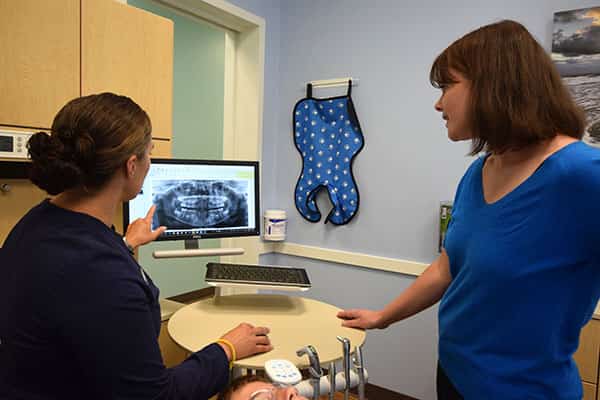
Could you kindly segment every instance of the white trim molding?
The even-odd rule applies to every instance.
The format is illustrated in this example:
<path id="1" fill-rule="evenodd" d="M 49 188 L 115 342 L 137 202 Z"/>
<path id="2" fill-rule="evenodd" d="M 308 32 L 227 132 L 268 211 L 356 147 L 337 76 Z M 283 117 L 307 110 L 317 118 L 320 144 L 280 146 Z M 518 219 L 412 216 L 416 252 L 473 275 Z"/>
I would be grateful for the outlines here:
<path id="1" fill-rule="evenodd" d="M 376 256 L 339 250 L 322 248 L 318 247 L 286 242 L 261 242 L 260 254 L 276 253 L 301 257 L 355 266 L 377 270 L 399 273 L 414 276 L 419 276 L 428 266 L 428 264 L 386 257 Z"/>
<path id="2" fill-rule="evenodd" d="M 190 12 L 203 19 L 216 25 L 239 32 L 249 31 L 259 26 L 264 26 L 265 22 L 263 18 L 253 14 L 225 0 L 155 0 L 188 13 Z"/>

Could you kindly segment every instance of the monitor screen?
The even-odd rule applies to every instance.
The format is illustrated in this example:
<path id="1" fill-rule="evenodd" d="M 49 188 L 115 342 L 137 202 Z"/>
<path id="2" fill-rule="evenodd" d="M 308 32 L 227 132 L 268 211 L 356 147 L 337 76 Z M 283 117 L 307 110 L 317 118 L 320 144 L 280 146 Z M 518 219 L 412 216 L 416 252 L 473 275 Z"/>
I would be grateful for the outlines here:
<path id="1" fill-rule="evenodd" d="M 140 192 L 135 198 L 124 204 L 124 226 L 128 226 L 135 219 L 144 217 L 152 204 L 157 205 L 152 224 L 152 229 L 165 225 L 168 229 L 156 240 L 175 240 L 259 235 L 259 189 L 258 162 L 246 161 L 183 160 L 178 159 L 152 159 L 150 168 Z"/>

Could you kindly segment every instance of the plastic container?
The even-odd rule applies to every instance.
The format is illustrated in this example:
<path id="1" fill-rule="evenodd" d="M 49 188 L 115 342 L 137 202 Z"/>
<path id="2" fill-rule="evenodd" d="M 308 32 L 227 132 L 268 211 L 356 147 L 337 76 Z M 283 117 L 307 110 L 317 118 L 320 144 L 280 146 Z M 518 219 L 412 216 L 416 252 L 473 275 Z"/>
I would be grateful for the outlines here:
<path id="1" fill-rule="evenodd" d="M 263 236 L 264 240 L 273 241 L 281 241 L 285 240 L 287 220 L 286 211 L 282 210 L 266 210 L 264 214 L 264 223 Z"/>

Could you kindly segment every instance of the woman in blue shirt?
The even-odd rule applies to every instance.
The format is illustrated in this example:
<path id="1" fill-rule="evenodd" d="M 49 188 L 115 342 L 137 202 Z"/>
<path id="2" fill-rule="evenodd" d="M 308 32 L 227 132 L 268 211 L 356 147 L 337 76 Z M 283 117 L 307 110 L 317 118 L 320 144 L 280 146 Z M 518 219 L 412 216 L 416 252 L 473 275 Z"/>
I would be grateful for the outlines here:
<path id="1" fill-rule="evenodd" d="M 172 368 L 164 367 L 157 341 L 161 323 L 157 288 L 132 256 L 133 249 L 155 239 L 164 229 L 151 230 L 153 209 L 128 227 L 126 237 L 119 236 L 111 227 L 120 203 L 138 195 L 150 165 L 151 125 L 147 114 L 129 98 L 108 93 L 76 98 L 64 106 L 54 119 L 50 135 L 43 132 L 33 135 L 28 145 L 32 162 L 31 181 L 54 197 L 31 209 L 11 231 L 0 252 L 0 398 L 41 399 L 207 399 L 225 387 L 229 377 L 229 364 L 233 357 L 242 358 L 271 349 L 267 328 L 242 324 Z"/>
<path id="2" fill-rule="evenodd" d="M 474 161 L 461 180 L 456 193 L 453 210 L 442 253 L 407 290 L 381 310 L 348 310 L 338 313 L 345 326 L 368 329 L 381 328 L 415 314 L 439 301 L 439 340 L 438 395 L 439 399 L 581 399 L 582 387 L 572 356 L 577 347 L 580 330 L 591 317 L 600 296 L 600 218 L 596 208 L 600 201 L 600 151 L 580 142 L 584 129 L 583 113 L 573 101 L 548 55 L 523 26 L 513 21 L 503 21 L 477 29 L 453 43 L 438 56 L 431 69 L 430 81 L 443 92 L 435 107 L 445 121 L 449 138 L 453 141 L 472 140 L 471 155 L 485 153 Z"/>

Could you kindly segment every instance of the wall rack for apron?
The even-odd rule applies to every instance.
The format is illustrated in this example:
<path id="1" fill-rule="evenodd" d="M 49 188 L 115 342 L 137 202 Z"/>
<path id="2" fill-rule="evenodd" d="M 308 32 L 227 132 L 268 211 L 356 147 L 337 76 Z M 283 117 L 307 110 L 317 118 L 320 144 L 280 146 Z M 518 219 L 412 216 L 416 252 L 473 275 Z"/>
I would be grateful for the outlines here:
<path id="1" fill-rule="evenodd" d="M 339 78 L 323 80 L 316 80 L 308 82 L 308 84 L 311 84 L 313 88 L 320 87 L 324 88 L 328 87 L 347 86 L 349 81 L 351 81 L 353 86 L 358 86 L 359 82 L 359 78 L 346 77 L 342 78 Z M 302 86 L 302 90 L 306 90 L 306 85 Z"/>

